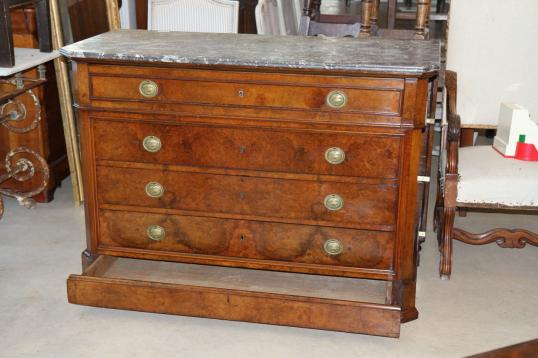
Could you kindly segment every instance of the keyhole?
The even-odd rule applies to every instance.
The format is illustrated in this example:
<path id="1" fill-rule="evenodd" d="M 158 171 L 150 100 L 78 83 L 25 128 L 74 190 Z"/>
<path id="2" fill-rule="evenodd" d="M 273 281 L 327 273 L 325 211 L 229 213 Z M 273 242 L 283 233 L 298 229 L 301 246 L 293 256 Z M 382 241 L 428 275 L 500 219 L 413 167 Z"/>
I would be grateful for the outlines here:
<path id="1" fill-rule="evenodd" d="M 244 241 L 245 237 L 244 235 L 240 235 L 240 241 Z"/>
<path id="2" fill-rule="evenodd" d="M 244 92 L 242 89 L 238 91 L 238 96 L 241 98 L 245 97 L 244 96 Z"/>

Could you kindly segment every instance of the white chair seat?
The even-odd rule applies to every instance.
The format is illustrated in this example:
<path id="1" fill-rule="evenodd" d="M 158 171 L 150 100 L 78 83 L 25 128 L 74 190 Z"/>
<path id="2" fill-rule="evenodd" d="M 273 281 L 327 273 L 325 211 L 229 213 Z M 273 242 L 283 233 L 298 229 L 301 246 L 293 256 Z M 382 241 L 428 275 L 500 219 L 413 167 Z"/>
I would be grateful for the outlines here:
<path id="1" fill-rule="evenodd" d="M 490 146 L 460 147 L 458 169 L 459 175 L 457 202 L 471 204 L 499 204 L 505 206 L 520 207 L 538 207 L 538 162 L 529 162 L 504 158 Z"/>

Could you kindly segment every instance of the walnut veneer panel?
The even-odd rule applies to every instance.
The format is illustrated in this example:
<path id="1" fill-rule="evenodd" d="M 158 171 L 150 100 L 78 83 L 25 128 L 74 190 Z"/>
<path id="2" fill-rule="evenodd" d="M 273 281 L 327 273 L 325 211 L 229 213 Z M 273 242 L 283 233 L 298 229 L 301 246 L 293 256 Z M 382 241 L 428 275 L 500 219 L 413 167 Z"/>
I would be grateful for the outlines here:
<path id="1" fill-rule="evenodd" d="M 229 168 L 281 172 L 381 178 L 398 178 L 401 140 L 399 136 L 384 136 L 369 134 L 330 132 L 326 131 L 284 130 L 206 125 L 159 125 L 148 123 L 127 122 L 123 120 L 108 120 L 94 119 L 94 128 L 97 160 L 127 161 L 206 167 Z M 341 148 L 345 153 L 345 162 L 338 164 L 329 164 L 325 158 L 326 150 L 333 147 Z M 161 139 L 162 149 L 155 153 L 146 152 L 143 148 L 143 140 L 148 136 L 155 136 Z M 212 119 L 206 119 L 210 124 Z"/>
<path id="2" fill-rule="evenodd" d="M 235 175 L 223 175 L 192 172 L 182 172 L 97 166 L 98 203 L 109 204 L 215 213 L 222 213 L 258 216 L 277 221 L 284 219 L 296 221 L 323 221 L 326 225 L 371 228 L 375 224 L 379 229 L 390 230 L 394 229 L 398 190 L 397 186 L 381 185 L 351 185 L 347 183 L 265 178 Z M 330 211 L 324 205 L 325 196 L 337 194 L 343 198 L 344 204 L 343 208 L 337 211 Z M 157 182 L 164 187 L 164 194 L 158 198 L 149 197 L 144 190 L 149 182 Z"/>
<path id="3" fill-rule="evenodd" d="M 250 109 L 256 109 L 249 114 L 255 117 L 268 116 L 263 111 L 276 110 L 299 111 L 310 113 L 327 113 L 344 121 L 359 120 L 344 117 L 348 114 L 363 117 L 368 115 L 389 116 L 398 122 L 403 110 L 403 102 L 404 80 L 397 78 L 386 78 L 309 75 L 241 72 L 167 69 L 151 67 L 145 68 L 126 66 L 120 68 L 109 66 L 93 66 L 89 68 L 88 99 L 93 107 L 134 109 L 161 112 L 180 110 L 187 105 L 199 106 L 198 111 L 204 112 L 205 107 L 228 107 Z M 345 91 L 348 101 L 344 107 L 337 109 L 331 108 L 327 103 L 327 96 L 334 90 Z M 148 98 L 140 94 L 139 87 L 142 81 L 153 80 L 159 88 L 155 97 Z M 383 117 L 376 120 L 382 121 Z"/>
<path id="4" fill-rule="evenodd" d="M 304 86 L 296 82 L 283 85 L 275 84 L 243 83 L 225 83 L 195 80 L 180 80 L 158 79 L 153 76 L 133 78 L 91 76 L 91 100 L 130 101 L 172 103 L 184 103 L 202 105 L 250 106 L 276 108 L 283 108 L 305 110 L 332 110 L 326 103 L 326 98 L 332 89 L 344 89 L 337 84 L 324 88 L 320 86 Z M 372 113 L 392 115 L 400 115 L 401 90 L 390 90 L 373 88 L 360 88 L 346 87 L 346 93 L 350 102 L 339 112 L 346 113 Z M 141 82 L 148 79 L 155 81 L 159 87 L 159 92 L 156 97 L 150 99 L 146 98 L 139 93 L 138 89 Z M 125 103 L 116 106 L 125 107 L 129 105 Z"/>
<path id="5" fill-rule="evenodd" d="M 291 274 L 280 275 L 274 272 L 269 275 L 255 270 L 220 268 L 213 270 L 197 265 L 149 262 L 144 260 L 120 259 L 114 261 L 105 256 L 89 268 L 86 275 L 71 275 L 67 281 L 69 302 L 92 306 L 223 319 L 321 329 L 395 337 L 399 337 L 400 327 L 399 321 L 400 309 L 395 305 L 371 302 L 383 302 L 387 283 L 382 281 L 376 282 L 365 280 L 335 281 L 328 277 Z M 361 291 L 354 299 L 349 296 L 351 286 Z M 323 287 L 333 288 L 333 294 L 328 294 Z M 339 294 L 343 286 L 348 287 Z M 222 285 L 226 280 L 229 285 Z"/>
<path id="6" fill-rule="evenodd" d="M 328 265 L 346 266 L 385 270 L 392 269 L 392 264 L 394 245 L 394 233 L 333 228 L 304 225 L 282 224 L 243 220 L 234 220 L 189 216 L 152 214 L 103 210 L 100 216 L 100 236 L 99 244 L 101 248 L 136 248 L 146 250 L 166 251 L 183 253 L 284 261 Z M 338 238 L 345 247 L 340 255 L 328 255 L 324 250 L 325 241 Z M 159 225 L 167 231 L 164 239 L 157 241 L 151 240 L 145 232 L 150 225 Z"/>

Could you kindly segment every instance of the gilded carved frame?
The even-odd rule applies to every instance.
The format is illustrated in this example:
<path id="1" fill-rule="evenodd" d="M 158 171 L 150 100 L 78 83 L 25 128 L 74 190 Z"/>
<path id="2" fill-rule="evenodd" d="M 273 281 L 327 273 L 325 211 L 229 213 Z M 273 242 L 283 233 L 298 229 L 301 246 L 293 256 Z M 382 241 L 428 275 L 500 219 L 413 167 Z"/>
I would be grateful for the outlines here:
<path id="1" fill-rule="evenodd" d="M 73 107 L 72 94 L 67 63 L 67 60 L 63 57 L 58 57 L 54 62 L 58 87 L 62 117 L 68 158 L 73 190 L 74 201 L 77 206 L 84 200 L 83 191 L 80 151 Z M 50 0 L 52 39 L 53 50 L 57 50 L 64 46 L 63 33 L 58 0 Z M 120 21 L 117 0 L 106 0 L 106 5 L 108 22 L 110 30 L 115 30 L 120 28 Z"/>

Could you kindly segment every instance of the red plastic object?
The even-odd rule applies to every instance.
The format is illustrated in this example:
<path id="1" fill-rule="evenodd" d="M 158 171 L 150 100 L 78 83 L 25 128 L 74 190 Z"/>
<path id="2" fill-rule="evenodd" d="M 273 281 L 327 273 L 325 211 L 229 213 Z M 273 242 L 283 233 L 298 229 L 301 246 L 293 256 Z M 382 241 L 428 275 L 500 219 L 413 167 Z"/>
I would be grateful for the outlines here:
<path id="1" fill-rule="evenodd" d="M 535 146 L 534 144 L 528 143 L 518 142 L 516 146 L 515 159 L 527 161 L 538 161 L 538 151 Z"/>

